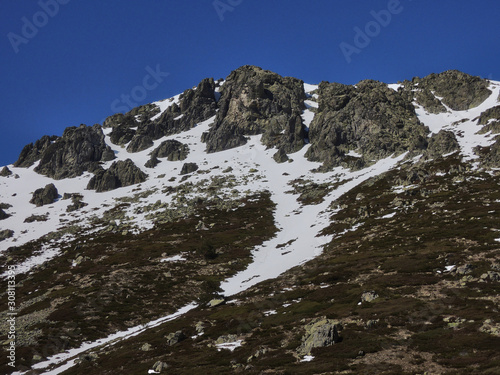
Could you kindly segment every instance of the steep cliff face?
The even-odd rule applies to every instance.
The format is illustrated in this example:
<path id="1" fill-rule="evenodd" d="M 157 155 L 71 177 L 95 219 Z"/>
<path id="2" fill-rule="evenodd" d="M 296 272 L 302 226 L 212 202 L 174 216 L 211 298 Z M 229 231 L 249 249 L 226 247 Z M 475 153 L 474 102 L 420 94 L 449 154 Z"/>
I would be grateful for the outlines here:
<path id="1" fill-rule="evenodd" d="M 425 149 L 427 145 L 426 137 L 428 130 L 417 118 L 413 105 L 400 94 L 383 83 L 369 80 L 351 86 L 335 83 L 322 82 L 318 88 L 319 106 L 309 130 L 309 138 L 311 145 L 306 155 L 310 161 L 321 161 L 329 167 L 343 165 L 360 168 L 372 162 L 388 156 L 394 153 L 398 154 L 407 151 L 420 151 Z M 349 151 L 354 151 L 358 156 L 350 156 Z"/>
<path id="2" fill-rule="evenodd" d="M 293 152 L 298 150 L 305 144 L 306 132 L 300 114 L 305 108 L 304 103 L 305 95 L 302 81 L 294 78 L 282 77 L 277 74 L 252 66 L 244 66 L 231 73 L 228 77 L 221 89 L 221 96 L 219 102 L 219 110 L 214 125 L 208 133 L 204 134 L 203 140 L 207 145 L 207 153 L 216 152 L 240 146 L 246 143 L 246 136 L 250 135 L 263 134 L 262 141 L 266 146 L 271 147 L 283 148 L 286 152 Z"/>

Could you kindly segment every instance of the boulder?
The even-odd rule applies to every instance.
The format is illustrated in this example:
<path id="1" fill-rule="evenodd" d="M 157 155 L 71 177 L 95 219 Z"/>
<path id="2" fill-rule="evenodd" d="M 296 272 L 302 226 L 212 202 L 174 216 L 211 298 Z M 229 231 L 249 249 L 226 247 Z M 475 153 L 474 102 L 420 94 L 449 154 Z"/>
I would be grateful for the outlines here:
<path id="1" fill-rule="evenodd" d="M 142 151 L 147 149 L 153 146 L 154 144 L 153 139 L 152 137 L 148 135 L 144 135 L 140 136 L 135 135 L 131 140 L 127 147 L 127 151 L 131 153 L 134 153 Z"/>
<path id="2" fill-rule="evenodd" d="M 369 292 L 364 292 L 361 297 L 361 301 L 370 303 L 371 302 L 378 298 L 380 296 L 374 291 L 367 291 Z"/>
<path id="3" fill-rule="evenodd" d="M 54 203 L 59 196 L 58 191 L 53 183 L 47 185 L 43 188 L 38 189 L 34 192 L 30 203 L 34 204 L 38 207 L 45 205 Z"/>
<path id="4" fill-rule="evenodd" d="M 8 215 L 1 207 L 0 210 L 0 220 L 3 220 L 9 217 L 11 215 Z"/>
<path id="5" fill-rule="evenodd" d="M 4 166 L 2 170 L 0 172 L 0 176 L 4 177 L 8 177 L 8 176 L 12 175 L 12 171 L 6 166 Z"/>
<path id="6" fill-rule="evenodd" d="M 273 155 L 273 159 L 278 163 L 283 163 L 289 160 L 289 159 L 284 149 L 282 148 L 281 148 Z"/>
<path id="7" fill-rule="evenodd" d="M 102 192 L 116 189 L 122 187 L 140 183 L 146 181 L 147 175 L 143 172 L 134 164 L 132 160 L 128 159 L 127 160 L 114 162 L 108 170 L 101 169 L 96 171 L 95 175 L 92 177 L 87 186 L 87 190 L 95 190 L 98 192 Z"/>
<path id="8" fill-rule="evenodd" d="M 13 237 L 14 233 L 14 231 L 9 229 L 5 229 L 7 230 L 0 230 L 0 241 L 4 241 L 6 239 Z"/>
<path id="9" fill-rule="evenodd" d="M 147 168 L 155 168 L 161 161 L 155 156 L 151 155 L 150 159 L 146 162 L 144 166 Z"/>
<path id="10" fill-rule="evenodd" d="M 305 331 L 305 334 L 302 338 L 302 342 L 297 351 L 299 355 L 310 355 L 313 348 L 317 348 L 330 346 L 341 341 L 338 331 L 341 327 L 338 321 L 322 318 L 312 321 L 312 322 L 304 327 Z"/>
<path id="11" fill-rule="evenodd" d="M 221 96 L 218 103 L 219 107 L 214 126 L 207 132 L 203 134 L 202 141 L 207 143 L 207 152 L 216 152 L 236 147 L 245 144 L 249 135 L 263 134 L 262 142 L 269 147 L 282 147 L 287 152 L 298 151 L 304 146 L 307 133 L 300 114 L 305 108 L 304 101 L 306 97 L 303 86 L 303 81 L 289 77 L 282 77 L 275 73 L 253 66 L 244 66 L 230 73 L 221 89 Z"/>
<path id="12" fill-rule="evenodd" d="M 56 179 L 71 178 L 81 175 L 83 172 L 95 169 L 99 162 L 113 160 L 115 157 L 114 153 L 108 145 L 106 145 L 104 135 L 100 126 L 96 125 L 89 127 L 82 125 L 78 127 L 70 127 L 65 129 L 63 136 L 59 138 L 45 148 L 41 156 L 39 165 L 35 169 L 36 172 Z"/>
<path id="13" fill-rule="evenodd" d="M 198 165 L 195 163 L 184 163 L 181 170 L 180 175 L 183 175 L 188 174 L 194 172 L 199 169 Z"/>
<path id="14" fill-rule="evenodd" d="M 175 140 L 167 140 L 163 142 L 152 152 L 151 157 L 162 158 L 166 158 L 170 161 L 174 161 L 185 160 L 189 153 L 189 146 Z"/>
<path id="15" fill-rule="evenodd" d="M 187 338 L 185 334 L 181 331 L 176 331 L 178 332 L 168 334 L 166 337 L 167 341 L 167 345 L 172 346 L 186 339 Z"/>

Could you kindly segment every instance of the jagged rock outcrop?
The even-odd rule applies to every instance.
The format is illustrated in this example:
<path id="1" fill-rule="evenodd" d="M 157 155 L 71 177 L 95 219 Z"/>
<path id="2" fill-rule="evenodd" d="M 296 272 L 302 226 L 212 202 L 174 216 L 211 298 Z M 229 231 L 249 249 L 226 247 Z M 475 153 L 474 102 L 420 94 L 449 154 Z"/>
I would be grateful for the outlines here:
<path id="1" fill-rule="evenodd" d="M 34 204 L 38 207 L 45 205 L 54 203 L 59 196 L 58 191 L 54 184 L 49 184 L 42 188 L 38 189 L 34 192 L 30 203 Z"/>
<path id="2" fill-rule="evenodd" d="M 340 328 L 340 324 L 336 321 L 330 319 L 322 318 L 316 320 L 305 326 L 305 334 L 302 338 L 302 342 L 297 351 L 299 355 L 306 355 L 311 354 L 311 350 L 314 348 L 325 347 L 332 345 L 341 341 L 338 331 Z"/>
<path id="3" fill-rule="evenodd" d="M 180 175 L 183 175 L 188 174 L 194 172 L 199 169 L 198 165 L 195 163 L 184 163 L 181 170 Z"/>
<path id="4" fill-rule="evenodd" d="M 174 161 L 185 160 L 189 153 L 189 146 L 175 140 L 168 140 L 163 142 L 151 153 L 150 160 L 144 165 L 149 168 L 153 168 L 161 162 L 158 158 L 166 158 L 170 161 Z"/>
<path id="5" fill-rule="evenodd" d="M 12 171 L 6 166 L 4 166 L 0 172 L 0 176 L 3 177 L 7 177 L 11 175 L 12 175 Z"/>
<path id="6" fill-rule="evenodd" d="M 454 133 L 450 131 L 442 130 L 435 134 L 432 135 L 428 142 L 428 147 L 425 152 L 425 156 L 431 158 L 435 158 L 455 151 L 460 150 L 460 146 L 458 142 Z"/>
<path id="7" fill-rule="evenodd" d="M 103 192 L 126 186 L 137 184 L 143 182 L 147 179 L 147 175 L 143 172 L 134 164 L 132 160 L 128 159 L 127 160 L 114 162 L 108 170 L 101 169 L 97 170 L 87 185 L 87 190 L 95 190 L 98 192 Z"/>
<path id="8" fill-rule="evenodd" d="M 159 117 L 153 121 L 148 120 L 140 123 L 127 149 L 130 152 L 137 152 L 152 146 L 152 141 L 168 135 L 174 134 L 191 129 L 195 125 L 215 115 L 217 108 L 215 93 L 216 84 L 212 78 L 208 78 L 201 81 L 196 89 L 188 89 L 179 97 L 179 104 L 174 103 L 167 108 Z M 141 140 L 146 137 L 145 141 Z"/>
<path id="9" fill-rule="evenodd" d="M 489 168 L 500 168 L 500 136 L 497 136 L 495 142 L 491 146 L 485 147 L 479 147 L 475 149 L 475 153 L 480 156 L 480 160 L 481 166 Z"/>
<path id="10" fill-rule="evenodd" d="M 127 147 L 127 151 L 131 153 L 139 152 L 147 149 L 153 146 L 154 145 L 153 138 L 148 135 L 143 135 L 141 136 L 134 136 Z"/>
<path id="11" fill-rule="evenodd" d="M 456 70 L 451 70 L 436 74 L 431 74 L 421 79 L 417 77 L 412 80 L 413 86 L 417 93 L 416 98 L 418 103 L 432 113 L 437 113 L 442 112 L 442 104 L 444 104 L 453 110 L 466 110 L 476 107 L 483 102 L 491 95 L 491 91 L 488 89 L 489 83 L 488 81 L 479 77 L 469 75 Z M 443 99 L 432 99 L 432 96 L 437 96 Z"/>
<path id="12" fill-rule="evenodd" d="M 14 164 L 15 167 L 22 167 L 27 168 L 31 166 L 40 159 L 42 155 L 49 146 L 59 138 L 56 136 L 49 136 L 45 135 L 34 143 L 30 143 L 23 148 L 18 159 Z"/>
<path id="13" fill-rule="evenodd" d="M 426 89 L 420 89 L 415 92 L 415 98 L 416 102 L 425 108 L 427 112 L 434 114 L 445 113 L 447 110 L 440 100 L 434 96 L 430 90 L 425 88 Z"/>
<path id="14" fill-rule="evenodd" d="M 186 145 L 178 141 L 174 140 L 168 140 L 163 142 L 152 152 L 152 156 L 160 158 L 166 158 L 170 161 L 177 161 L 186 159 L 189 153 L 189 146 Z"/>
<path id="15" fill-rule="evenodd" d="M 97 167 L 99 162 L 113 160 L 115 157 L 114 153 L 108 145 L 106 145 L 101 127 L 97 125 L 90 127 L 81 124 L 79 127 L 70 127 L 65 129 L 63 135 L 45 147 L 42 153 L 39 165 L 34 169 L 37 173 L 42 174 L 55 179 L 72 178 L 80 175 L 85 171 L 91 171 Z"/>
<path id="16" fill-rule="evenodd" d="M 221 89 L 221 96 L 219 102 L 219 109 L 214 126 L 208 132 L 204 134 L 202 139 L 207 145 L 207 152 L 216 152 L 236 147 L 247 143 L 246 136 L 250 135 L 263 134 L 262 142 L 269 147 L 283 148 L 287 153 L 299 150 L 305 144 L 304 140 L 307 136 L 306 129 L 302 122 L 301 111 L 305 109 L 304 101 L 306 97 L 304 91 L 302 81 L 292 77 L 282 77 L 275 73 L 253 66 L 243 66 L 230 74 Z"/>
<path id="17" fill-rule="evenodd" d="M 427 145 L 426 136 L 428 129 L 418 120 L 413 105 L 399 93 L 389 88 L 384 83 L 369 80 L 359 82 L 356 86 L 351 86 L 335 83 L 322 82 L 319 86 L 319 107 L 309 129 L 309 138 L 311 145 L 306 154 L 309 160 L 323 162 L 327 168 L 346 164 L 350 167 L 360 168 L 370 161 L 387 157 L 391 154 L 425 149 Z M 350 150 L 354 150 L 363 155 L 362 159 L 350 157 L 346 155 Z"/>
<path id="18" fill-rule="evenodd" d="M 489 109 L 482 113 L 481 114 L 478 120 L 478 125 L 486 125 L 481 129 L 479 133 L 483 134 L 490 131 L 495 134 L 500 133 L 500 106 L 496 106 Z M 496 121 L 489 121 L 494 120 Z"/>

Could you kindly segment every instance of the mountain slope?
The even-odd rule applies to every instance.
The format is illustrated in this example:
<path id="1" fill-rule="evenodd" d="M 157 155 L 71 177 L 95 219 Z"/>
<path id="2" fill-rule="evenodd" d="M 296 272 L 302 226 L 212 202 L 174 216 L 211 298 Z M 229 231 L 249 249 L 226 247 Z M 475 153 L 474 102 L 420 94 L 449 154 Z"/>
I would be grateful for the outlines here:
<path id="1" fill-rule="evenodd" d="M 16 265 L 16 367 L 21 372 L 60 364 L 51 373 L 94 373 L 98 374 L 163 372 L 190 373 L 200 368 L 209 373 L 251 372 L 287 373 L 460 372 L 493 373 L 500 368 L 498 348 L 498 240 L 498 148 L 500 84 L 452 71 L 391 85 L 366 80 L 354 86 L 324 82 L 317 86 L 247 65 L 234 71 L 225 81 L 203 80 L 198 86 L 174 97 L 107 118 L 103 126 L 68 128 L 62 137 L 46 137 L 23 150 L 17 163 L 3 168 L 0 186 L 3 278 L 10 275 L 8 266 Z M 6 361 L 0 363 L 8 374 L 13 370 Z M 67 355 L 56 354 L 72 349 Z"/>

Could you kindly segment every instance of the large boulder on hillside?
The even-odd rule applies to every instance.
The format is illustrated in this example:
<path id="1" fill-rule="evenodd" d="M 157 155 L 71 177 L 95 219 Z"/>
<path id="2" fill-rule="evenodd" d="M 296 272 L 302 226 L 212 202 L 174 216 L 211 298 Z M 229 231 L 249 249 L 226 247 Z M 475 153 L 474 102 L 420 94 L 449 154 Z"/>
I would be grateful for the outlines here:
<path id="1" fill-rule="evenodd" d="M 38 140 L 34 143 L 31 143 L 25 146 L 21 152 L 18 159 L 14 164 L 15 167 L 21 167 L 28 168 L 41 158 L 44 153 L 49 146 L 59 138 L 56 136 L 44 136 Z"/>
<path id="2" fill-rule="evenodd" d="M 58 191 L 54 184 L 49 184 L 42 188 L 38 189 L 34 192 L 30 203 L 34 204 L 38 207 L 54 203 L 59 196 Z"/>
<path id="3" fill-rule="evenodd" d="M 423 150 L 427 145 L 426 136 L 429 130 L 418 120 L 414 107 L 409 100 L 383 83 L 366 79 L 353 86 L 336 83 L 321 82 L 318 89 L 319 99 L 319 107 L 309 128 L 309 138 L 311 145 L 306 154 L 308 160 L 323 162 L 328 168 L 345 164 L 350 167 L 363 167 L 366 163 L 406 151 Z M 352 158 L 347 155 L 350 150 L 355 150 L 363 158 Z"/>
<path id="4" fill-rule="evenodd" d="M 322 318 L 318 318 L 304 327 L 305 331 L 301 344 L 297 351 L 299 355 L 310 355 L 312 350 L 312 349 L 330 346 L 341 341 L 341 338 L 338 332 L 340 330 L 341 326 L 339 322 L 330 319 Z"/>
<path id="5" fill-rule="evenodd" d="M 97 170 L 87 185 L 87 190 L 96 190 L 97 192 L 101 192 L 113 190 L 122 187 L 140 183 L 146 181 L 147 175 L 139 168 L 134 164 L 132 160 L 128 159 L 124 161 L 117 161 L 112 164 L 110 168 L 106 170 L 102 169 Z"/>
<path id="6" fill-rule="evenodd" d="M 177 161 L 186 159 L 189 153 L 189 146 L 180 142 L 176 140 L 168 140 L 163 142 L 152 152 L 152 156 L 159 158 L 166 158 L 170 161 Z"/>
<path id="7" fill-rule="evenodd" d="M 191 173 L 197 171 L 199 168 L 197 164 L 195 163 L 184 163 L 181 169 L 180 175 L 183 175 Z"/>
<path id="8" fill-rule="evenodd" d="M 155 121 L 147 120 L 139 123 L 136 132 L 126 150 L 130 152 L 138 152 L 144 149 L 152 146 L 152 140 L 156 140 L 165 136 L 178 133 L 189 130 L 197 124 L 214 116 L 217 110 L 217 102 L 215 96 L 215 92 L 216 84 L 212 78 L 208 78 L 201 81 L 195 89 L 189 89 L 183 92 L 179 98 L 179 104 L 173 102 Z"/>
<path id="9" fill-rule="evenodd" d="M 209 132 L 203 134 L 202 141 L 206 142 L 207 152 L 217 152 L 242 145 L 247 142 L 246 136 L 252 135 L 263 134 L 262 141 L 266 146 L 281 148 L 288 152 L 297 151 L 304 146 L 307 134 L 300 115 L 305 108 L 304 101 L 306 97 L 303 86 L 303 81 L 289 77 L 282 77 L 275 73 L 253 66 L 243 66 L 230 74 L 221 88 L 221 96 L 219 102 L 219 108 L 214 125 Z"/>
<path id="10" fill-rule="evenodd" d="M 116 157 L 111 149 L 105 142 L 105 138 L 101 128 L 98 124 L 91 127 L 82 125 L 78 127 L 72 127 L 66 128 L 62 136 L 58 138 L 44 149 L 41 156 L 39 165 L 34 169 L 37 173 L 42 174 L 55 179 L 72 178 L 80 175 L 85 171 L 93 170 L 97 167 L 99 162 L 112 160 Z"/>
<path id="11" fill-rule="evenodd" d="M 4 177 L 8 177 L 8 176 L 12 175 L 12 171 L 6 166 L 4 166 L 0 172 L 0 176 Z"/>

